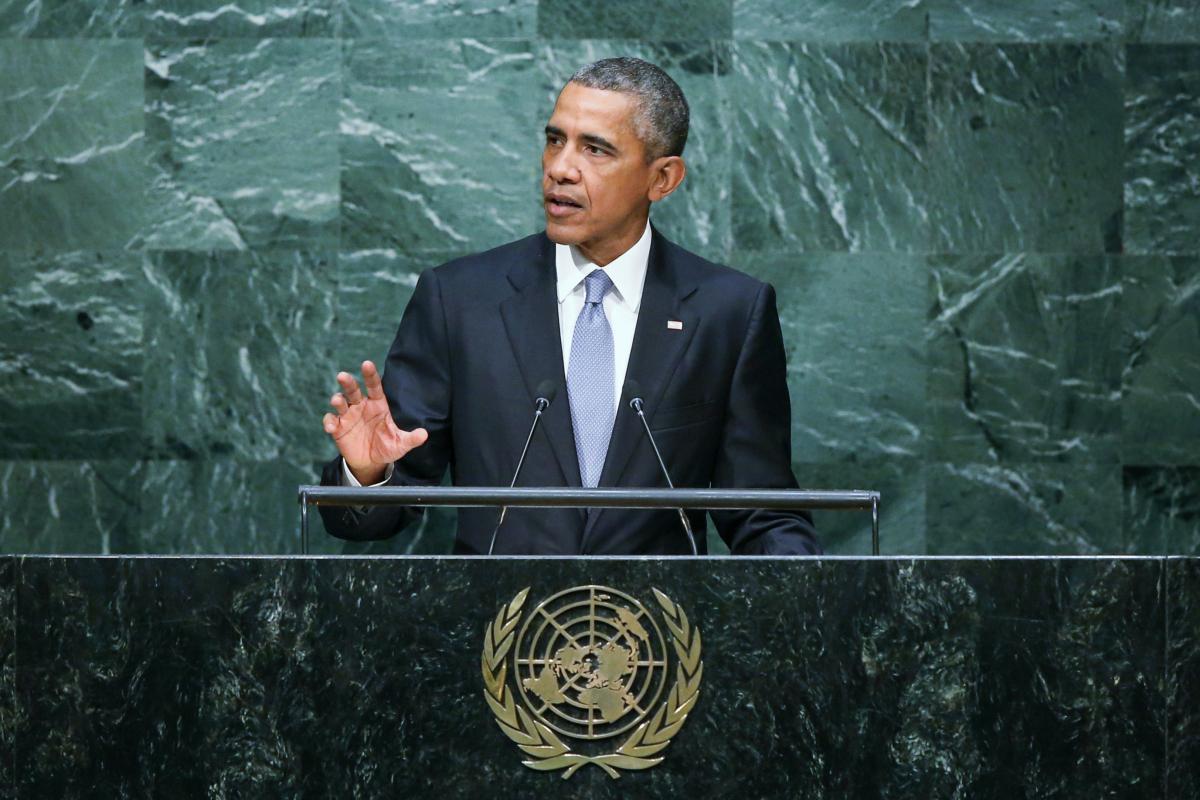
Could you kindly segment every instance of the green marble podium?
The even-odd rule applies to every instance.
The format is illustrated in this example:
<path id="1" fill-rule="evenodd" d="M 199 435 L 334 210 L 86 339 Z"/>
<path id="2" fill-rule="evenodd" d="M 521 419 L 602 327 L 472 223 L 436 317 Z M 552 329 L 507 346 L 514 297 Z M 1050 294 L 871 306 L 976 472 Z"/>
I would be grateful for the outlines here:
<path id="1" fill-rule="evenodd" d="M 415 557 L 8 557 L 0 560 L 0 795 L 11 797 L 281 797 L 525 798 L 552 794 L 576 797 L 841 798 L 1188 797 L 1200 778 L 1200 560 L 1171 558 L 805 559 L 730 558 L 600 559 Z M 486 629 L 527 586 L 526 611 L 539 599 L 584 584 L 613 587 L 659 613 L 654 589 L 673 599 L 703 636 L 703 679 L 691 713 L 650 770 L 622 770 L 616 779 L 589 764 L 563 781 L 562 770 L 538 772 L 498 725 L 480 674 Z"/>

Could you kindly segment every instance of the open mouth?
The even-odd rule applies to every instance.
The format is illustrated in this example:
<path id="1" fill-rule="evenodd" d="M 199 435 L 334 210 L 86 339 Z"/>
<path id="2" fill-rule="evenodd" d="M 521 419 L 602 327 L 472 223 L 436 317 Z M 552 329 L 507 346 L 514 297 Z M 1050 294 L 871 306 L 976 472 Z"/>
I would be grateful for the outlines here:
<path id="1" fill-rule="evenodd" d="M 545 206 L 548 212 L 554 216 L 565 216 L 583 208 L 580 204 L 568 198 L 560 196 L 545 196 Z"/>

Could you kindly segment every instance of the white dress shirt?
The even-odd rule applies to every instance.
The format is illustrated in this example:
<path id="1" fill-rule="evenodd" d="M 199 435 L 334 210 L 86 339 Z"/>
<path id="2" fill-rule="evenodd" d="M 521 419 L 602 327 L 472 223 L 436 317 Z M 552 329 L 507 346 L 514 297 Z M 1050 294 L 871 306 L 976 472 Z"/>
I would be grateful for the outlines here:
<path id="1" fill-rule="evenodd" d="M 619 409 L 621 390 L 624 384 L 646 276 L 651 242 L 651 230 L 648 220 L 643 234 L 633 246 L 604 267 L 614 286 L 603 298 L 603 308 L 613 334 L 614 354 L 614 408 Z M 555 257 L 558 310 L 564 374 L 568 373 L 573 332 L 586 297 L 585 277 L 598 267 L 587 259 L 575 246 L 555 244 Z M 343 461 L 343 485 L 357 487 L 361 485 Z M 383 485 L 390 479 L 394 466 L 389 463 L 383 480 L 378 485 Z"/>

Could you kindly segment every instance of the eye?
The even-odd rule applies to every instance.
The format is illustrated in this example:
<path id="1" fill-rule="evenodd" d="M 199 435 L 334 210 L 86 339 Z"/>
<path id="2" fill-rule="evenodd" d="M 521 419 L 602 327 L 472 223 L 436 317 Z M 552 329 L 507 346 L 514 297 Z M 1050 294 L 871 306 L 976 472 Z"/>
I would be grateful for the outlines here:
<path id="1" fill-rule="evenodd" d="M 593 154 L 600 155 L 604 155 L 607 153 L 605 151 L 596 145 L 589 144 L 584 146 L 585 151 Z"/>

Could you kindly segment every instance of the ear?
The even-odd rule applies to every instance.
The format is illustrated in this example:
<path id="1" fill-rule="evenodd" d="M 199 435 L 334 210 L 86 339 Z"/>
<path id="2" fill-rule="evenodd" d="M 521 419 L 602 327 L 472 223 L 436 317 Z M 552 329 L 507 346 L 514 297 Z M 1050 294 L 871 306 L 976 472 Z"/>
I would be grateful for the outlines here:
<path id="1" fill-rule="evenodd" d="M 651 182 L 647 197 L 652 203 L 661 200 L 673 192 L 684 180 L 686 173 L 686 166 L 682 156 L 667 156 L 656 159 L 651 166 Z"/>

